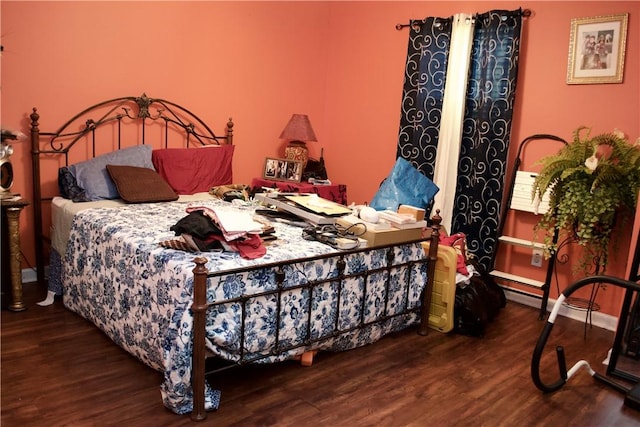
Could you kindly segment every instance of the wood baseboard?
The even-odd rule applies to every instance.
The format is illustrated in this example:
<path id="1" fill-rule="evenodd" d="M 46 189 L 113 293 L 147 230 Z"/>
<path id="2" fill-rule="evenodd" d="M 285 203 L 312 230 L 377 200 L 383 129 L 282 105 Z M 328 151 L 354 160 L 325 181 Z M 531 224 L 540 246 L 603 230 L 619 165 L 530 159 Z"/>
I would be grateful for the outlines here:
<path id="1" fill-rule="evenodd" d="M 592 325 L 598 327 L 612 331 L 615 331 L 618 323 L 618 317 L 596 311 L 592 312 Z M 541 298 L 511 291 L 507 289 L 504 289 L 507 300 L 537 308 L 540 306 L 540 299 Z M 584 322 L 586 317 L 586 311 L 563 306 L 559 310 L 558 315 L 570 318 L 579 321 Z M 550 312 L 557 300 L 550 298 L 547 304 L 547 311 Z"/>

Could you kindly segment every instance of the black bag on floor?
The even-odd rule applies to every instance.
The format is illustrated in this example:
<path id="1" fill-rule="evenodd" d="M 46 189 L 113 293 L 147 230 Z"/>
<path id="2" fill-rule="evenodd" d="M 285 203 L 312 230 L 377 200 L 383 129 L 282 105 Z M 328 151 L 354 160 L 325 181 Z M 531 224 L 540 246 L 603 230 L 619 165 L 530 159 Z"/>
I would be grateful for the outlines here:
<path id="1" fill-rule="evenodd" d="M 464 286 L 458 285 L 455 296 L 454 315 L 454 327 L 456 332 L 466 335 L 475 336 L 483 336 L 486 327 L 495 317 L 501 309 L 506 306 L 506 298 L 503 290 L 487 272 L 474 259 L 468 263 L 473 265 L 477 273 L 472 276 L 469 283 Z"/>

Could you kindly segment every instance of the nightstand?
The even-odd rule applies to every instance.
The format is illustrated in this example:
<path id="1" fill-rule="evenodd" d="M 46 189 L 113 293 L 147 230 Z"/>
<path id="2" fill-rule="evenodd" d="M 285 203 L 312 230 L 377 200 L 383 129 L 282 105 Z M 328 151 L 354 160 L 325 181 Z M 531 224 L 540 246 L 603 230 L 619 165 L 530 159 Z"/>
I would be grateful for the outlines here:
<path id="1" fill-rule="evenodd" d="M 343 184 L 317 185 L 304 182 L 297 183 L 293 182 L 269 180 L 261 178 L 254 178 L 252 181 L 252 188 L 259 187 L 276 188 L 280 191 L 285 192 L 310 193 L 314 193 L 323 198 L 343 205 L 347 205 L 347 187 Z"/>
<path id="2" fill-rule="evenodd" d="M 19 196 L 9 198 L 0 199 L 2 222 L 2 291 L 3 295 L 2 300 L 2 306 L 7 308 L 12 311 L 22 311 L 26 309 L 23 299 L 22 277 L 21 270 L 21 257 L 20 234 L 19 219 L 21 211 L 30 203 Z M 11 293 L 10 303 L 6 307 L 5 302 Z"/>

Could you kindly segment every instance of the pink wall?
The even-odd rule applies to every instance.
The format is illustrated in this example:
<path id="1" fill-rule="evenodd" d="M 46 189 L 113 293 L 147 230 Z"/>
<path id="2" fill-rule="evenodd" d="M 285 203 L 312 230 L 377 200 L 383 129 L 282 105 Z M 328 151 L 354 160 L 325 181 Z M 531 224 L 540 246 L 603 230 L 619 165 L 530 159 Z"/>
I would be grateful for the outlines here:
<path id="1" fill-rule="evenodd" d="M 220 130 L 230 115 L 236 123 L 235 182 L 247 182 L 260 174 L 265 156 L 281 155 L 284 143 L 277 138 L 292 113 L 308 113 L 320 142 L 311 145 L 311 154 L 317 157 L 322 146 L 331 180 L 348 185 L 349 200 L 358 203 L 370 200 L 394 161 L 408 32 L 395 30 L 395 25 L 416 18 L 501 9 L 530 8 L 534 15 L 525 20 L 521 51 L 520 76 L 512 135 L 515 142 L 535 133 L 553 133 L 568 139 L 579 125 L 593 126 L 595 133 L 620 128 L 634 139 L 640 135 L 640 55 L 639 2 L 524 2 L 498 1 L 362 2 L 24 2 L 4 1 L 0 3 L 2 31 L 2 125 L 27 131 L 28 115 L 34 106 L 40 110 L 40 130 L 51 130 L 82 108 L 107 98 L 142 94 L 169 99 L 185 105 Z M 624 83 L 608 85 L 566 85 L 565 80 L 571 18 L 630 13 Z M 13 159 L 17 175 L 14 190 L 29 199 L 31 190 L 29 145 L 17 143 Z M 30 264 L 34 263 L 31 226 L 32 210 L 28 207 L 22 218 L 23 251 Z M 518 218 L 512 226 L 526 234 L 536 219 Z"/>

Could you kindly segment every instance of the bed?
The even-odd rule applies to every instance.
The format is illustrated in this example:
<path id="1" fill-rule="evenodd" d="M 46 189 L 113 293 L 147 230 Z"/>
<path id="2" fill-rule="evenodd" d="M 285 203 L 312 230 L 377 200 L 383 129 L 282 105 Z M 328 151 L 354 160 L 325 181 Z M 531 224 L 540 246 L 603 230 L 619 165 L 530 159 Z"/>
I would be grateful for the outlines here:
<path id="1" fill-rule="evenodd" d="M 45 259 L 49 260 L 49 287 L 59 287 L 65 307 L 92 322 L 122 348 L 165 376 L 161 388 L 163 404 L 177 414 L 188 414 L 200 421 L 220 404 L 220 391 L 209 385 L 218 370 L 250 363 L 272 363 L 305 357 L 318 351 L 340 351 L 373 343 L 389 333 L 415 325 L 422 336 L 451 314 L 429 314 L 423 307 L 451 304 L 434 286 L 440 219 L 436 216 L 426 238 L 391 245 L 343 250 L 305 238 L 299 225 L 276 221 L 260 221 L 277 238 L 269 242 L 247 238 L 240 243 L 203 247 L 203 240 L 194 248 L 186 233 L 179 235 L 176 227 L 195 213 L 231 214 L 238 218 L 254 218 L 259 205 L 253 200 L 222 201 L 216 189 L 232 185 L 233 121 L 228 119 L 222 135 L 214 133 L 204 121 L 177 103 L 144 95 L 137 97 L 123 97 L 101 102 L 81 111 L 54 132 L 40 132 L 37 108 L 31 113 L 31 135 L 34 182 L 34 223 L 39 283 L 44 283 Z"/>

